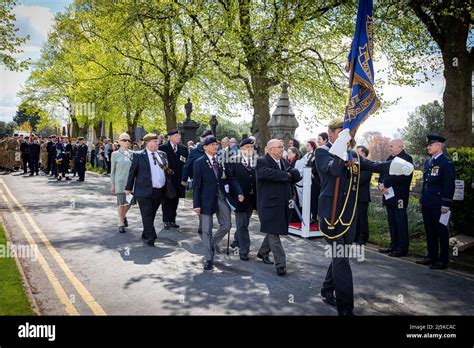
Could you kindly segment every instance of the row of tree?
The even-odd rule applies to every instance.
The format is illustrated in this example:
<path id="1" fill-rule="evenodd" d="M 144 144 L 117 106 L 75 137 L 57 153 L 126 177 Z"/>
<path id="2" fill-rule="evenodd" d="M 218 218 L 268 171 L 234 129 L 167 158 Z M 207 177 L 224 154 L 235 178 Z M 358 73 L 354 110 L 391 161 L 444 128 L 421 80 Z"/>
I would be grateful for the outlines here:
<path id="1" fill-rule="evenodd" d="M 267 124 L 270 117 L 270 108 L 279 93 L 279 84 L 289 82 L 293 103 L 315 107 L 317 120 L 343 114 L 347 76 L 344 69 L 353 31 L 357 6 L 356 1 L 332 0 L 311 1 L 255 0 L 153 0 L 147 1 L 125 0 L 118 1 L 76 0 L 56 20 L 28 81 L 21 95 L 25 103 L 38 105 L 46 109 L 48 117 L 56 118 L 57 107 L 61 106 L 72 125 L 73 135 L 84 134 L 91 127 L 98 130 L 103 123 L 113 122 L 114 128 L 133 130 L 139 124 L 158 131 L 174 128 L 185 115 L 182 111 L 186 96 L 191 96 L 198 116 L 208 117 L 210 113 L 231 117 L 244 113 L 252 113 L 252 130 L 262 144 L 269 139 Z M 428 77 L 434 70 L 443 68 L 446 80 L 444 103 L 446 118 L 445 132 L 452 145 L 470 146 L 471 78 L 474 61 L 474 52 L 469 46 L 468 34 L 473 22 L 471 5 L 457 0 L 428 1 L 380 0 L 375 3 L 374 14 L 376 58 L 385 57 L 390 63 L 375 85 L 385 83 L 414 84 Z"/>

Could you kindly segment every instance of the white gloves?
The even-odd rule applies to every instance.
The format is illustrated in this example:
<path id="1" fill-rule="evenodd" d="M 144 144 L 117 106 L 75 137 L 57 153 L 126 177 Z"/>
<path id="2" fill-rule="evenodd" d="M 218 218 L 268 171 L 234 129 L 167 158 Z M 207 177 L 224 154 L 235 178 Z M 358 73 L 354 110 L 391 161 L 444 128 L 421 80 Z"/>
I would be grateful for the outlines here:
<path id="1" fill-rule="evenodd" d="M 329 154 L 330 153 L 342 159 L 342 160 L 347 161 L 347 149 L 348 143 L 351 139 L 351 135 L 350 134 L 349 129 L 344 129 L 339 133 L 338 137 L 333 144 L 329 150 Z"/>
<path id="2" fill-rule="evenodd" d="M 403 175 L 410 176 L 414 169 L 414 165 L 407 161 L 402 159 L 399 157 L 395 157 L 391 162 L 389 170 L 389 174 L 392 175 Z"/>

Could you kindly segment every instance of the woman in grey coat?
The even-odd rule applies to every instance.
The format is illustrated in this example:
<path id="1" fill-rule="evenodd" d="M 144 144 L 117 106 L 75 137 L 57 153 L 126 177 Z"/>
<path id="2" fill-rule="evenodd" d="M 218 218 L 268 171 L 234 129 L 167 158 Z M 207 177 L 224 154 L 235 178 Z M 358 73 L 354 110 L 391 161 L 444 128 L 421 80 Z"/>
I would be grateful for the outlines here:
<path id="1" fill-rule="evenodd" d="M 119 233 L 126 233 L 125 227 L 128 227 L 128 223 L 126 215 L 130 207 L 133 202 L 128 203 L 124 191 L 127 182 L 129 171 L 132 161 L 132 152 L 128 149 L 130 145 L 130 136 L 126 133 L 122 133 L 119 138 L 120 148 L 112 153 L 111 160 L 111 172 L 110 176 L 111 182 L 111 191 L 117 195 L 117 204 L 119 227 Z"/>

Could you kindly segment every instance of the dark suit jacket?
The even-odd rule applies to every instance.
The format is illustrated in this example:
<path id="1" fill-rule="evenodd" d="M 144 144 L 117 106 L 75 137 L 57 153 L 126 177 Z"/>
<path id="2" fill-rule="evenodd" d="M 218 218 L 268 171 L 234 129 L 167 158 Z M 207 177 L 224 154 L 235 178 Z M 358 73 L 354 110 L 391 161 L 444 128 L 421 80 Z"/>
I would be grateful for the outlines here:
<path id="1" fill-rule="evenodd" d="M 225 185 L 234 186 L 234 180 L 227 178 L 222 180 L 223 168 L 219 162 L 218 176 L 216 177 L 210 161 L 206 155 L 204 155 L 194 161 L 193 168 L 194 177 L 193 180 L 193 208 L 201 208 L 201 214 L 207 215 L 211 215 L 215 213 L 217 209 L 218 197 L 218 191 L 219 187 L 225 194 Z M 235 186 L 232 189 L 237 190 Z"/>
<path id="2" fill-rule="evenodd" d="M 318 173 L 321 180 L 321 190 L 318 203 L 318 216 L 321 218 L 325 218 L 330 219 L 331 216 L 332 206 L 337 177 L 341 176 L 341 182 L 339 191 L 339 195 L 337 199 L 337 211 L 340 212 L 342 208 L 343 198 L 350 180 L 350 172 L 345 165 L 345 162 L 340 158 L 329 153 L 330 143 L 317 149 L 315 153 L 316 159 L 315 158 Z M 380 173 L 389 171 L 390 162 L 376 163 L 360 157 L 360 169 L 370 172 L 375 172 Z M 354 159 L 357 156 L 353 153 Z"/>
<path id="3" fill-rule="evenodd" d="M 148 198 L 152 196 L 153 189 L 151 171 L 147 150 L 146 149 L 142 151 L 134 154 L 132 162 L 130 167 L 128 179 L 125 190 L 133 191 L 136 198 Z M 166 153 L 158 150 L 158 154 L 164 165 L 167 165 L 167 160 Z"/>
<path id="4" fill-rule="evenodd" d="M 408 205 L 409 195 L 410 189 L 410 185 L 412 180 L 413 174 L 409 175 L 411 176 L 399 175 L 401 176 L 389 175 L 388 172 L 379 176 L 379 183 L 383 183 L 386 188 L 393 187 L 394 192 L 394 196 L 387 201 L 383 195 L 383 205 L 398 205 L 398 201 L 402 198 L 405 209 Z M 411 163 L 413 163 L 412 157 L 402 150 L 397 156 Z M 387 161 L 393 160 L 394 156 L 388 156 Z"/>
<path id="5" fill-rule="evenodd" d="M 442 153 L 437 159 L 433 159 L 426 161 L 424 166 L 423 185 L 421 197 L 420 201 L 423 206 L 440 208 L 441 206 L 450 207 L 455 190 L 455 168 L 453 162 Z"/>
<path id="6" fill-rule="evenodd" d="M 181 185 L 181 181 L 183 172 L 183 168 L 186 161 L 189 155 L 189 152 L 187 148 L 181 144 L 178 144 L 176 153 L 174 152 L 170 142 L 167 143 L 160 146 L 158 150 L 165 152 L 167 156 L 169 167 L 173 170 L 174 174 L 171 176 L 171 180 L 179 196 L 180 197 L 185 198 L 185 194 L 186 186 Z"/>
<path id="7" fill-rule="evenodd" d="M 30 157 L 38 159 L 40 154 L 40 145 L 35 143 L 30 143 L 29 145 Z"/>
<path id="8" fill-rule="evenodd" d="M 194 161 L 201 157 L 205 154 L 204 151 L 202 143 L 199 143 L 195 148 L 191 150 L 185 164 L 184 163 L 182 178 L 183 181 L 187 181 L 189 177 L 190 178 L 193 179 L 193 168 Z"/>
<path id="9" fill-rule="evenodd" d="M 371 202 L 370 191 L 370 185 L 372 174 L 372 173 L 366 170 L 362 170 L 360 174 L 359 190 L 358 195 L 358 202 L 362 203 L 366 203 Z"/>
<path id="10" fill-rule="evenodd" d="M 236 212 L 246 212 L 255 209 L 256 205 L 256 179 L 255 168 L 253 168 L 249 171 L 241 161 L 240 156 L 233 156 L 229 162 L 225 164 L 225 168 L 226 176 L 234 179 L 236 184 L 234 189 L 231 188 L 228 199 L 231 205 L 236 208 Z M 244 201 L 239 203 L 238 199 L 238 195 L 244 195 Z"/>
<path id="11" fill-rule="evenodd" d="M 287 160 L 283 159 L 280 160 L 283 169 L 280 169 L 274 159 L 268 153 L 257 160 L 256 172 L 257 178 L 257 208 L 261 224 L 261 231 L 265 233 L 277 235 L 284 235 L 288 234 L 288 228 L 290 217 L 289 201 L 292 197 L 291 185 L 297 182 L 302 178 L 297 170 L 293 168 L 289 169 L 290 166 Z M 292 176 L 291 183 L 288 174 L 288 169 Z"/>

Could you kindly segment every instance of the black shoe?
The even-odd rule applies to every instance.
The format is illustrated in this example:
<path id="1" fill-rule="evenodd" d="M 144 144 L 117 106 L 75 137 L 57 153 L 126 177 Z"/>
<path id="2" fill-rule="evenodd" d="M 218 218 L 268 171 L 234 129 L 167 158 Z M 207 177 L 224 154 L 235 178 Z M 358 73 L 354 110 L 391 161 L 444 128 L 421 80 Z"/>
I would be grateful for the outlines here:
<path id="1" fill-rule="evenodd" d="M 35 174 L 32 173 L 30 174 L 29 175 L 29 176 L 33 176 Z"/>
<path id="2" fill-rule="evenodd" d="M 277 275 L 282 276 L 283 276 L 287 274 L 286 268 L 284 267 L 279 267 L 276 269 Z"/>
<path id="3" fill-rule="evenodd" d="M 126 233 L 125 227 L 124 226 L 120 226 L 119 229 L 119 233 Z"/>
<path id="4" fill-rule="evenodd" d="M 345 310 L 338 310 L 338 315 L 341 316 L 354 316 L 354 315 L 352 310 L 347 309 Z"/>
<path id="5" fill-rule="evenodd" d="M 437 270 L 443 270 L 448 268 L 447 265 L 447 264 L 439 262 L 436 263 L 430 266 L 430 269 Z"/>
<path id="6" fill-rule="evenodd" d="M 249 261 L 249 256 L 247 255 L 242 254 L 241 256 L 240 254 L 240 260 L 247 261 Z"/>
<path id="7" fill-rule="evenodd" d="M 417 264 L 425 265 L 429 265 L 433 264 L 432 260 L 429 258 L 426 257 L 421 260 L 416 261 Z"/>
<path id="8" fill-rule="evenodd" d="M 201 235 L 202 235 L 202 230 L 198 230 L 198 234 Z"/>
<path id="9" fill-rule="evenodd" d="M 84 179 L 79 179 L 76 181 L 80 182 L 84 182 Z"/>
<path id="10" fill-rule="evenodd" d="M 390 248 L 381 248 L 377 251 L 381 252 L 379 253 L 388 254 L 394 251 L 395 250 L 393 250 Z"/>
<path id="11" fill-rule="evenodd" d="M 65 181 L 69 181 L 73 180 L 69 177 L 64 178 L 67 180 Z"/>
<path id="12" fill-rule="evenodd" d="M 213 261 L 206 261 L 205 265 L 204 266 L 204 270 L 212 270 L 213 268 Z"/>
<path id="13" fill-rule="evenodd" d="M 234 249 L 239 247 L 239 244 L 237 240 L 234 240 L 230 245 L 231 248 Z"/>
<path id="14" fill-rule="evenodd" d="M 265 264 L 268 264 L 273 265 L 274 263 L 268 256 L 264 256 L 259 254 L 257 254 L 257 258 L 261 259 Z"/>
<path id="15" fill-rule="evenodd" d="M 176 228 L 177 230 L 180 226 L 175 223 L 176 222 L 171 222 L 170 224 L 169 222 L 169 226 L 172 228 Z"/>
<path id="16" fill-rule="evenodd" d="M 166 229 L 167 230 L 171 228 L 170 223 L 169 222 L 165 222 L 164 225 L 164 229 Z"/>
<path id="17" fill-rule="evenodd" d="M 62 178 L 61 177 L 57 177 L 57 180 L 60 181 L 61 181 Z"/>
<path id="18" fill-rule="evenodd" d="M 128 222 L 127 218 L 124 218 L 124 227 L 128 227 Z"/>
<path id="19" fill-rule="evenodd" d="M 146 243 L 148 246 L 152 246 L 153 247 L 155 242 L 155 238 L 152 238 L 148 240 L 147 239 Z"/>
<path id="20" fill-rule="evenodd" d="M 329 305 L 334 306 L 338 305 L 337 304 L 336 299 L 332 293 L 328 291 L 321 291 L 321 295 L 323 299 L 323 303 L 324 302 Z"/>
<path id="21" fill-rule="evenodd" d="M 392 257 L 406 257 L 407 255 L 407 253 L 397 252 L 399 251 L 393 251 L 395 252 L 390 252 L 388 255 Z"/>

